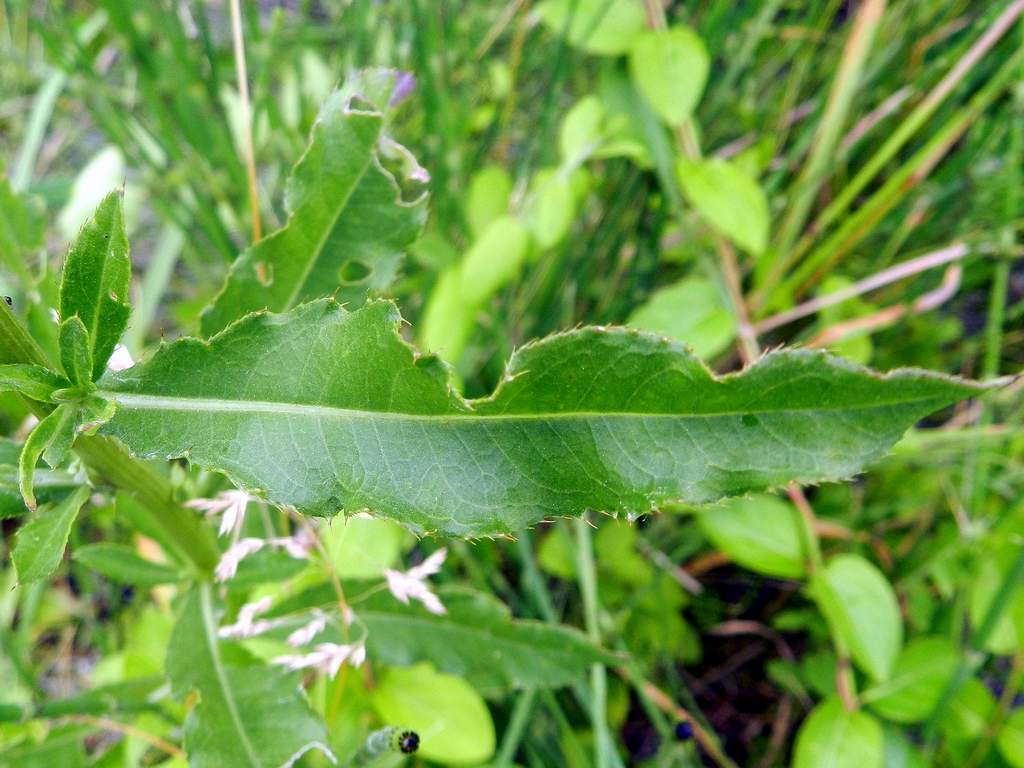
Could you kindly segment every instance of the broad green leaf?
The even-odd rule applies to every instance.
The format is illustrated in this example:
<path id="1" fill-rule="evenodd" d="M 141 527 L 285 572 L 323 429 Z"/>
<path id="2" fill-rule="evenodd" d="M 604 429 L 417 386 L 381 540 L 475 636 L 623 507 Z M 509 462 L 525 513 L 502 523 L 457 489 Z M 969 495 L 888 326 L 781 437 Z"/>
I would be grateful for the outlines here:
<path id="1" fill-rule="evenodd" d="M 821 608 L 833 629 L 845 640 L 854 661 L 876 682 L 883 682 L 889 679 L 903 640 L 902 619 L 894 590 L 885 577 L 874 565 L 858 555 L 844 554 L 833 557 L 812 584 L 812 589 Z"/>
<path id="2" fill-rule="evenodd" d="M 185 746 L 192 768 L 221 768 L 226 765 L 241 768 L 277 768 L 290 764 L 308 750 L 317 749 L 329 755 L 326 729 L 307 703 L 295 675 L 282 667 L 255 664 L 231 644 L 220 641 L 210 585 L 200 583 L 189 592 L 169 644 L 166 668 L 175 695 L 180 698 L 196 690 L 200 700 L 189 712 L 185 722 Z"/>
<path id="3" fill-rule="evenodd" d="M 847 712 L 837 698 L 830 698 L 817 706 L 803 723 L 798 733 L 794 750 L 793 768 L 884 768 L 883 733 L 879 723 L 871 716 L 863 711 Z"/>
<path id="4" fill-rule="evenodd" d="M 619 55 L 628 51 L 634 38 L 646 28 L 646 21 L 642 4 L 633 0 L 545 0 L 537 5 L 537 12 L 545 26 L 556 36 L 565 33 L 569 43 L 589 53 L 600 55 Z"/>
<path id="5" fill-rule="evenodd" d="M 969 677 L 951 699 L 947 712 L 940 722 L 940 728 L 947 738 L 952 741 L 970 742 L 979 738 L 987 729 L 997 705 L 995 698 L 986 685 L 975 677 Z"/>
<path id="6" fill-rule="evenodd" d="M 510 361 L 502 384 L 492 396 L 468 403 L 450 389 L 446 367 L 434 357 L 417 355 L 399 334 L 400 316 L 392 303 L 377 300 L 351 314 L 328 299 L 301 306 L 287 315 L 250 315 L 207 343 L 187 338 L 161 348 L 152 359 L 103 379 L 96 394 L 117 404 L 117 413 L 102 429 L 146 457 L 188 457 L 198 465 L 226 473 L 239 488 L 260 489 L 270 501 L 320 515 L 367 509 L 415 528 L 461 535 L 511 533 L 542 520 L 594 510 L 643 513 L 673 499 L 703 502 L 795 481 L 812 482 L 849 477 L 892 445 L 907 427 L 934 410 L 979 391 L 979 385 L 923 372 L 899 371 L 883 376 L 815 351 L 791 351 L 766 355 L 743 374 L 716 378 L 695 356 L 667 340 L 623 329 L 587 328 L 550 337 L 519 350 Z"/>
<path id="7" fill-rule="evenodd" d="M 637 36 L 633 41 L 629 56 L 630 73 L 634 83 L 660 117 L 673 127 L 681 126 L 689 119 L 703 92 L 710 68 L 710 58 L 702 40 L 691 28 L 683 26 L 675 26 L 665 30 L 648 30 Z"/>
<path id="8" fill-rule="evenodd" d="M 38 743 L 18 743 L 0 752 L 0 767 L 5 768 L 85 768 L 89 763 L 86 756 L 85 739 L 93 730 L 79 725 L 57 726 L 47 734 L 44 740 Z"/>
<path id="9" fill-rule="evenodd" d="M 19 487 L 26 504 L 30 510 L 35 509 L 35 497 L 33 491 L 33 478 L 35 468 L 41 455 L 50 466 L 55 468 L 61 462 L 73 443 L 77 421 L 77 410 L 73 404 L 62 404 L 40 421 L 29 435 L 24 444 L 19 459 Z"/>
<path id="10" fill-rule="evenodd" d="M 402 251 L 416 239 L 425 217 L 425 196 L 409 203 L 402 200 L 399 186 L 378 157 L 384 114 L 366 106 L 367 94 L 356 94 L 351 86 L 335 92 L 325 103 L 313 129 L 310 144 L 292 172 L 285 201 L 290 216 L 283 227 L 245 251 L 232 266 L 222 291 L 202 316 L 202 333 L 212 335 L 245 313 L 266 308 L 275 311 L 288 310 L 301 302 L 332 294 L 342 301 L 357 306 L 372 292 L 385 289 L 396 276 Z"/>
<path id="11" fill-rule="evenodd" d="M 736 335 L 736 322 L 734 314 L 725 304 L 716 286 L 704 278 L 688 277 L 673 285 L 661 289 L 652 294 L 647 301 L 631 314 L 626 324 L 635 328 L 661 334 L 689 345 L 700 358 L 709 359 L 727 349 Z"/>
<path id="12" fill-rule="evenodd" d="M 469 684 L 459 677 L 437 673 L 427 663 L 407 668 L 391 668 L 384 671 L 377 687 L 371 694 L 371 702 L 383 722 L 398 724 L 416 731 L 421 738 L 418 756 L 447 765 L 476 765 L 490 759 L 495 749 L 494 726 L 486 704 Z"/>
<path id="13" fill-rule="evenodd" d="M 377 595 L 357 607 L 356 613 L 368 628 L 367 651 L 375 662 L 402 666 L 429 660 L 437 670 L 462 677 L 485 695 L 499 694 L 511 688 L 530 687 L 559 687 L 581 679 L 593 662 L 614 664 L 622 660 L 595 647 L 582 633 L 570 628 L 536 621 L 512 619 L 507 608 L 489 595 L 461 588 L 453 587 L 439 590 L 439 595 L 448 612 L 444 615 L 433 615 L 417 604 L 405 606 L 388 594 Z"/>
<path id="14" fill-rule="evenodd" d="M 407 535 L 401 527 L 390 521 L 372 518 L 366 515 L 357 515 L 352 517 L 333 519 L 329 525 L 321 527 L 320 534 L 324 545 L 333 563 L 336 574 L 343 579 L 380 579 L 385 568 L 393 568 L 399 560 L 402 544 Z"/>
<path id="15" fill-rule="evenodd" d="M 507 171 L 500 166 L 492 165 L 482 169 L 475 174 L 470 182 L 466 205 L 466 219 L 474 236 L 480 236 L 490 223 L 507 212 L 512 190 L 512 181 Z"/>
<path id="16" fill-rule="evenodd" d="M 16 535 L 11 556 L 20 584 L 49 578 L 57 568 L 64 553 L 71 527 L 80 509 L 90 494 L 88 487 L 82 486 L 60 502 L 42 506 L 33 513 L 21 527 Z"/>
<path id="17" fill-rule="evenodd" d="M 100 543 L 78 547 L 73 554 L 74 559 L 89 568 L 95 570 L 115 583 L 143 587 L 148 587 L 180 581 L 184 578 L 184 574 L 173 566 L 157 563 L 143 558 L 130 547 L 123 545 L 108 543 Z"/>
<path id="18" fill-rule="evenodd" d="M 131 267 L 128 243 L 125 232 L 121 198 L 119 192 L 112 192 L 103 199 L 92 218 L 85 224 L 65 259 L 60 290 L 60 318 L 65 323 L 77 315 L 87 333 L 91 371 L 88 380 L 98 378 L 104 371 L 109 357 L 125 329 L 130 315 L 129 290 Z M 65 355 L 62 326 L 61 357 L 64 362 Z"/>
<path id="19" fill-rule="evenodd" d="M 698 525 L 714 546 L 740 565 L 765 575 L 794 579 L 801 578 L 805 571 L 805 561 L 800 526 L 795 516 L 795 510 L 785 502 L 769 495 L 757 495 L 752 497 L 729 500 L 726 504 L 705 508 L 698 513 Z"/>
<path id="20" fill-rule="evenodd" d="M 467 252 L 461 266 L 460 289 L 463 302 L 471 306 L 479 305 L 516 276 L 527 255 L 529 244 L 529 235 L 526 229 L 517 219 L 510 216 L 502 216 L 493 221 Z"/>
<path id="21" fill-rule="evenodd" d="M 1006 761 L 1014 768 L 1024 768 L 1024 709 L 1017 709 L 1008 718 L 999 732 L 997 743 L 1000 752 Z"/>
<path id="22" fill-rule="evenodd" d="M 25 364 L 6 364 L 0 366 L 0 391 L 14 391 L 31 399 L 43 402 L 47 402 L 55 389 L 69 387 L 69 382 L 51 371 L 41 366 Z"/>
<path id="23" fill-rule="evenodd" d="M 59 340 L 61 363 L 66 376 L 75 384 L 82 385 L 91 383 L 93 364 L 90 346 L 90 340 L 89 333 L 80 318 L 76 315 L 66 319 L 60 324 Z"/>
<path id="24" fill-rule="evenodd" d="M 892 721 L 903 723 L 919 722 L 925 720 L 931 713 L 954 673 L 960 655 L 954 645 L 947 639 L 936 637 L 922 637 L 910 642 L 896 660 L 890 679 L 863 692 L 862 699 L 878 714 Z"/>
<path id="25" fill-rule="evenodd" d="M 716 158 L 697 160 L 678 158 L 676 167 L 677 174 L 685 196 L 712 228 L 753 254 L 760 254 L 766 248 L 770 225 L 768 204 L 764 193 L 756 181 L 726 161 Z"/>

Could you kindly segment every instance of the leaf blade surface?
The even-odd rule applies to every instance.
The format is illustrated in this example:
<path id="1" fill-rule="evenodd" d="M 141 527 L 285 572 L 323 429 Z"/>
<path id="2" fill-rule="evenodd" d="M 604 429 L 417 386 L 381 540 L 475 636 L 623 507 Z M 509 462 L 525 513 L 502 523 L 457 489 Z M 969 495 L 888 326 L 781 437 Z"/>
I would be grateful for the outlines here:
<path id="1" fill-rule="evenodd" d="M 117 413 L 103 429 L 146 457 L 189 457 L 198 465 L 226 473 L 239 486 L 263 492 L 269 500 L 318 515 L 366 509 L 418 529 L 458 535 L 492 535 L 513 532 L 548 518 L 579 515 L 587 510 L 642 514 L 667 501 L 704 502 L 796 481 L 806 483 L 848 478 L 887 450 L 908 427 L 927 414 L 979 391 L 979 385 L 922 372 L 902 371 L 883 376 L 815 351 L 791 351 L 768 355 L 742 374 L 715 378 L 694 355 L 668 340 L 623 329 L 587 328 L 550 337 L 517 351 L 498 390 L 489 399 L 465 401 L 450 389 L 445 366 L 435 358 L 420 356 L 399 337 L 399 316 L 392 303 L 377 301 L 350 313 L 328 299 L 304 305 L 285 315 L 257 314 L 243 319 L 208 343 L 188 338 L 164 347 L 151 360 L 101 380 L 97 394 L 117 404 Z"/>

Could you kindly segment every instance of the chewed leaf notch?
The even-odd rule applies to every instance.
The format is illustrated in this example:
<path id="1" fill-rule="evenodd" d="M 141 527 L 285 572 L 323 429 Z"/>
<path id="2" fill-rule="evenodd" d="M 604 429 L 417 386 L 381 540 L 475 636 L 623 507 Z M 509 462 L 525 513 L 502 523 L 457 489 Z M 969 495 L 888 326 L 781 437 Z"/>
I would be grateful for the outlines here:
<path id="1" fill-rule="evenodd" d="M 325 101 L 312 132 L 309 145 L 288 180 L 285 203 L 290 215 L 285 225 L 241 254 L 232 266 L 220 294 L 201 316 L 203 334 L 212 335 L 247 313 L 263 309 L 283 312 L 302 302 L 329 295 L 358 307 L 372 292 L 386 289 L 397 275 L 401 252 L 417 238 L 427 210 L 425 193 L 405 202 L 397 179 L 383 166 L 384 155 L 398 146 L 384 135 L 385 115 L 369 102 L 386 104 L 397 76 L 393 70 L 368 70 L 354 77 Z"/>
<path id="2" fill-rule="evenodd" d="M 926 372 L 905 370 L 881 375 L 820 352 L 799 350 L 770 353 L 742 373 L 717 377 L 680 344 L 629 329 L 589 327 L 556 335 L 519 349 L 509 363 L 504 381 L 489 398 L 468 402 L 452 390 L 440 360 L 420 356 L 398 335 L 399 314 L 392 302 L 374 301 L 350 313 L 328 298 L 303 305 L 285 314 L 257 313 L 244 318 L 207 342 L 187 338 L 162 347 L 151 360 L 100 380 L 98 394 L 117 403 L 117 414 L 103 429 L 147 457 L 187 457 L 200 466 L 224 472 L 237 484 L 312 515 L 367 509 L 420 530 L 470 536 L 512 533 L 543 520 L 592 510 L 641 514 L 669 501 L 704 502 L 791 482 L 809 483 L 850 477 L 883 453 L 919 418 L 980 391 L 982 385 Z"/>

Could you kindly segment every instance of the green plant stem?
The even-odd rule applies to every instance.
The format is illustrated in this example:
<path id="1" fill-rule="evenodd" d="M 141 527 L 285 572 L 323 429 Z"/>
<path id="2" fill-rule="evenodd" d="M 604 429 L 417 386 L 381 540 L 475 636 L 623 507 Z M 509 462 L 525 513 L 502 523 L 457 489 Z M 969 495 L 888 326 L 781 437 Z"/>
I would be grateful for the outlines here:
<path id="1" fill-rule="evenodd" d="M 1024 55 L 1024 48 L 1016 52 L 1003 66 L 972 98 L 969 104 L 960 110 L 920 149 L 897 171 L 852 215 L 824 242 L 807 256 L 786 280 L 774 284 L 769 280 L 764 282 L 767 298 L 757 306 L 762 313 L 772 310 L 792 296 L 797 295 L 816 278 L 832 267 L 872 230 L 872 226 L 924 179 L 952 147 L 977 117 L 997 98 L 1012 80 Z"/>
<path id="2" fill-rule="evenodd" d="M 577 567 L 579 583 L 583 601 L 585 625 L 588 636 L 597 646 L 602 642 L 599 624 L 599 606 L 597 590 L 597 581 L 590 524 L 585 516 L 574 521 L 577 547 Z M 595 737 L 595 764 L 597 768 L 609 768 L 611 740 L 606 717 L 607 689 L 606 669 L 603 664 L 594 664 L 591 668 L 591 715 Z"/>
<path id="3" fill-rule="evenodd" d="M 970 638 L 970 652 L 965 655 L 935 706 L 926 724 L 924 732 L 925 740 L 933 749 L 938 733 L 938 729 L 944 718 L 953 699 L 967 679 L 981 667 L 987 655 L 983 652 L 992 633 L 998 624 L 1016 591 L 1024 582 L 1024 548 L 1023 546 L 1002 581 L 985 614 L 981 623 Z"/>
<path id="4" fill-rule="evenodd" d="M 813 236 L 825 230 L 845 213 L 872 179 L 895 157 L 900 150 L 927 121 L 975 65 L 1001 37 L 1013 22 L 1024 10 L 1024 0 L 1015 0 L 993 23 L 957 62 L 930 93 L 919 103 L 867 163 L 817 218 L 798 247 L 777 260 L 761 282 L 764 289 L 771 289 L 786 271 L 807 249 Z"/>
<path id="5" fill-rule="evenodd" d="M 82 435 L 75 440 L 74 450 L 89 468 L 114 485 L 132 494 L 153 513 L 156 521 L 178 552 L 194 565 L 200 575 L 209 576 L 219 559 L 219 551 L 211 530 L 201 524 L 194 513 L 182 507 L 174 501 L 174 492 L 170 482 L 151 466 L 132 457 L 123 445 L 107 437 Z M 0 363 L 27 363 L 50 367 L 45 354 L 17 320 L 6 303 L 0 301 Z M 50 408 L 44 404 L 29 403 L 38 417 L 44 415 Z"/>
<path id="6" fill-rule="evenodd" d="M 23 143 L 10 177 L 12 189 L 16 191 L 23 191 L 29 186 L 40 148 L 51 116 L 57 100 L 68 79 L 64 72 L 57 70 L 50 73 L 37 94 L 29 118 Z"/>
<path id="7" fill-rule="evenodd" d="M 498 752 L 493 764 L 494 768 L 506 768 L 511 765 L 523 737 L 533 711 L 537 692 L 533 689 L 527 689 L 520 694 L 515 704 Z"/>
<path id="8" fill-rule="evenodd" d="M 867 0 L 860 7 L 848 38 L 824 112 L 816 130 L 809 156 L 793 186 L 794 190 L 793 200 L 781 226 L 778 238 L 778 251 L 783 258 L 788 253 L 803 227 L 822 180 L 832 162 L 841 132 L 847 121 L 851 105 L 863 78 L 864 66 L 887 5 L 886 0 Z"/>

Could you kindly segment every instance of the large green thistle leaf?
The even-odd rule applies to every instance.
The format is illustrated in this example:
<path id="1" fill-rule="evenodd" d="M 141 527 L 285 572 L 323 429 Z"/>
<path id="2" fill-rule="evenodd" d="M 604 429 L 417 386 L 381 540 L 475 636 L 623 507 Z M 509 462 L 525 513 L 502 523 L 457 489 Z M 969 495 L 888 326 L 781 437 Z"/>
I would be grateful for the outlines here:
<path id="1" fill-rule="evenodd" d="M 308 513 L 326 515 L 365 508 L 418 529 L 470 536 L 510 533 L 544 520 L 591 510 L 640 514 L 669 501 L 704 502 L 791 482 L 809 483 L 850 477 L 887 450 L 917 419 L 979 391 L 980 385 L 921 371 L 896 371 L 884 376 L 819 352 L 800 350 L 768 354 L 743 373 L 716 378 L 693 354 L 665 338 L 623 329 L 583 328 L 531 344 L 514 354 L 501 385 L 490 398 L 467 402 L 449 387 L 446 366 L 434 357 L 418 355 L 399 335 L 400 316 L 392 303 L 376 301 L 350 313 L 331 300 L 319 300 L 283 314 L 249 315 L 208 342 L 187 338 L 161 348 L 150 361 L 100 380 L 98 395 L 117 403 L 117 413 L 103 429 L 146 457 L 188 457 L 198 465 L 227 473 L 235 483 Z"/>

